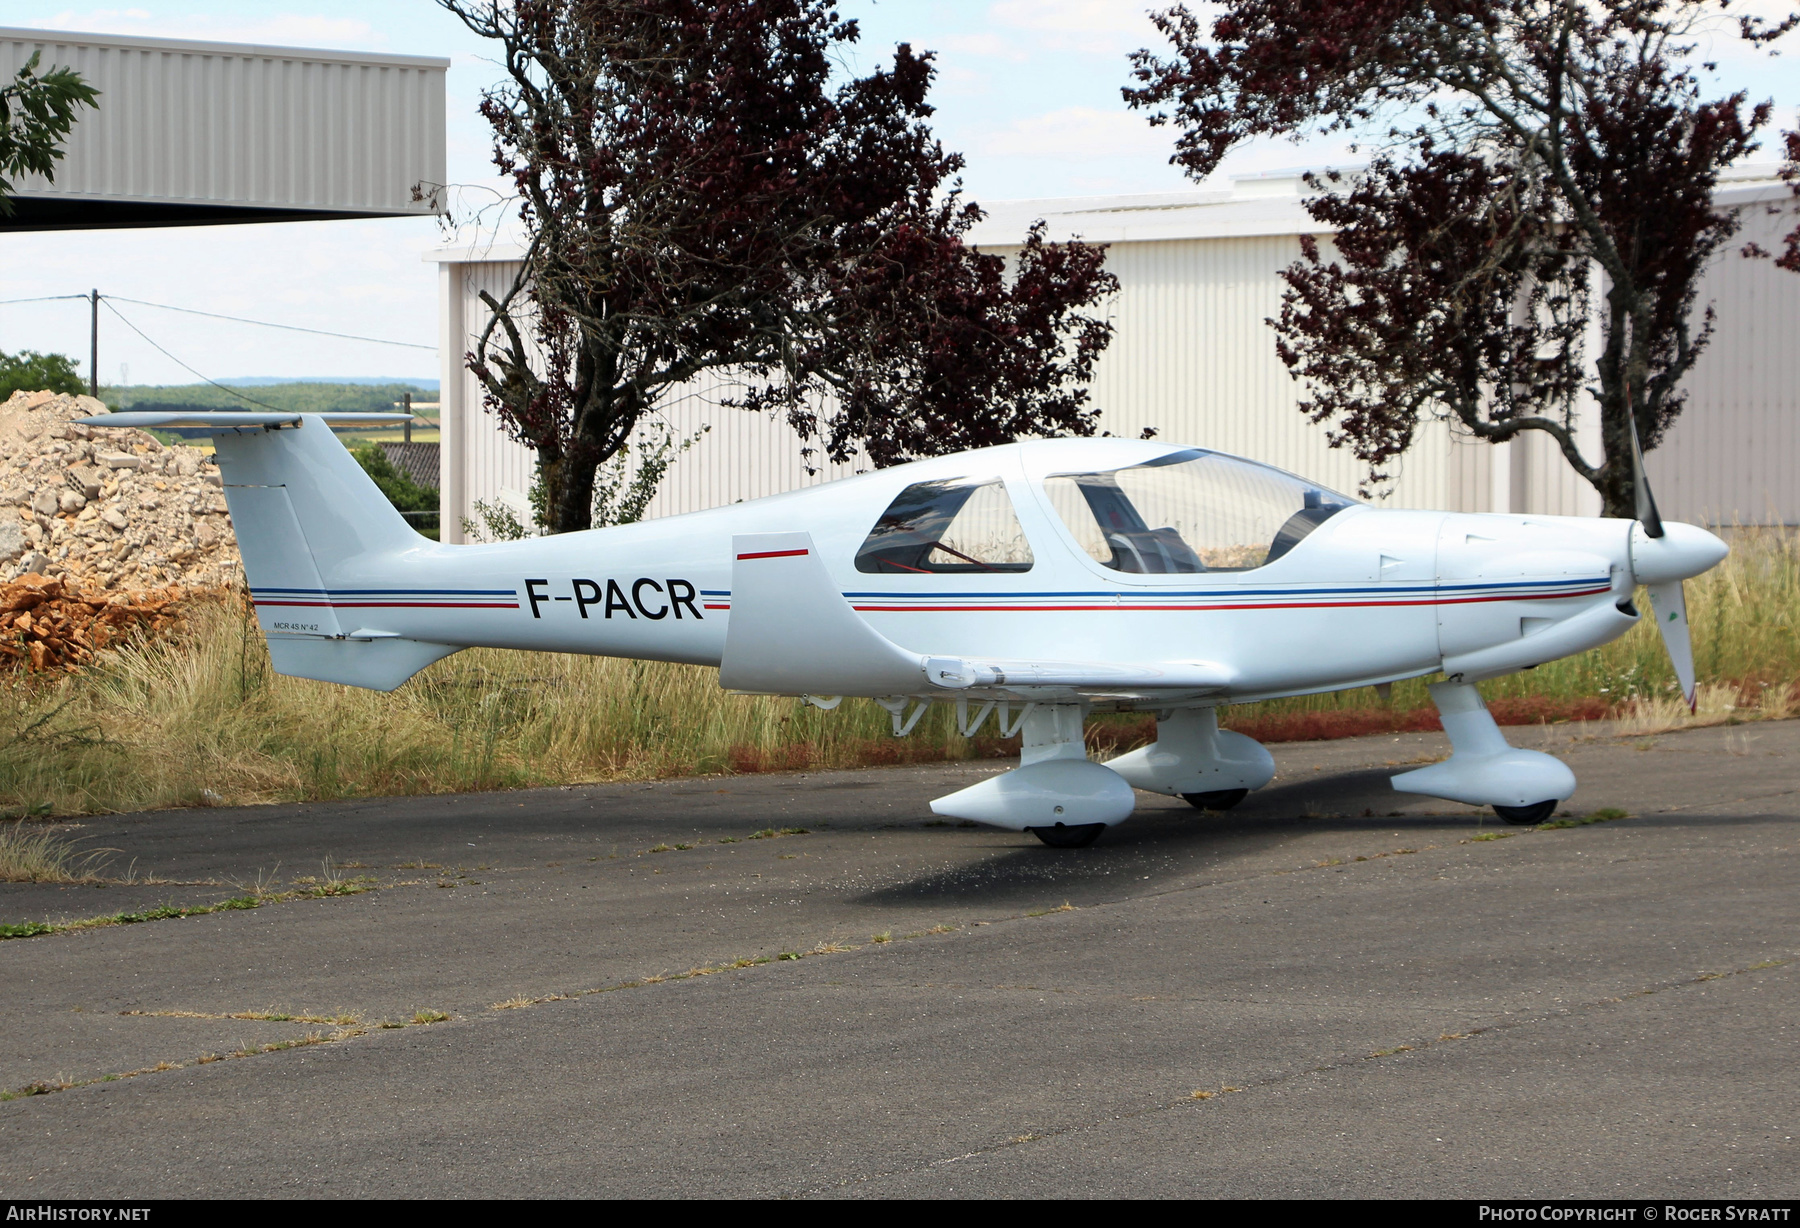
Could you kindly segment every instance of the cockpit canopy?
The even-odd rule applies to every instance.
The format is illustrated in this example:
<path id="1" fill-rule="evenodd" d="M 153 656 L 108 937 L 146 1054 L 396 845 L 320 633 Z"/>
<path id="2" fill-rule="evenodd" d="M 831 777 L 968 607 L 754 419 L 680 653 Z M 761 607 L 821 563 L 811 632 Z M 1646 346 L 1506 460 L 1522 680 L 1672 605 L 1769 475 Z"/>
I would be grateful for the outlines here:
<path id="1" fill-rule="evenodd" d="M 1053 474 L 1044 479 L 1043 492 L 1079 547 L 1108 568 L 1131 574 L 1187 574 L 1255 569 L 1279 559 L 1322 522 L 1354 503 L 1345 497 L 1268 466 L 1200 449 L 1185 449 L 1133 465 L 1108 470 Z M 1034 557 L 1002 480 L 954 478 L 912 484 L 894 498 L 855 557 L 857 570 L 868 573 L 927 574 L 1029 571 Z"/>
<path id="2" fill-rule="evenodd" d="M 950 480 L 922 482 L 905 488 L 888 507 L 857 554 L 856 565 L 859 572 L 914 574 L 1029 571 L 1034 557 L 1002 481 Z"/>
<path id="3" fill-rule="evenodd" d="M 1354 501 L 1272 467 L 1201 449 L 1185 449 L 1144 463 L 1108 471 L 1051 475 L 1044 482 L 1046 496 L 1080 547 L 1097 561 L 1117 571 L 1138 574 L 1170 574 L 1252 570 L 1279 559 L 1328 518 Z"/>

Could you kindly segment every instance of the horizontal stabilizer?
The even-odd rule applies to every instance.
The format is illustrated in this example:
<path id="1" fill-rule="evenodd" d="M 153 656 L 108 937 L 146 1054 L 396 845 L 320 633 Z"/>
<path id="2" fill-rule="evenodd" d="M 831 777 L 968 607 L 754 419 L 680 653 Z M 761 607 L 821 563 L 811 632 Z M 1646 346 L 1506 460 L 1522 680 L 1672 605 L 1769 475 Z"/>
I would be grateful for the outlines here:
<path id="1" fill-rule="evenodd" d="M 114 428 L 181 428 L 216 429 L 222 431 L 261 427 L 281 428 L 300 425 L 302 414 L 286 412 L 183 412 L 124 411 L 76 420 L 85 425 Z M 313 415 L 332 425 L 364 425 L 399 424 L 409 420 L 410 415 L 398 413 L 350 412 L 333 412 Z"/>
<path id="2" fill-rule="evenodd" d="M 454 646 L 396 637 L 373 638 L 365 640 L 300 636 L 269 635 L 268 644 L 272 665 L 278 673 L 382 691 L 392 691 L 429 664 L 460 650 Z"/>

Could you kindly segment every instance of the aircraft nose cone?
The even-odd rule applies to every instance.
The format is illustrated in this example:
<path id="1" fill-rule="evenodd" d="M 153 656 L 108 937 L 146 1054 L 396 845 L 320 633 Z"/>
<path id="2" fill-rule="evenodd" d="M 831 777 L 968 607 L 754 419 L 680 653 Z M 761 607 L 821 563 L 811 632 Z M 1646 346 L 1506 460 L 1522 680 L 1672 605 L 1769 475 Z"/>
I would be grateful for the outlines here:
<path id="1" fill-rule="evenodd" d="M 1725 558 L 1729 550 L 1727 544 L 1714 534 L 1696 526 L 1678 522 L 1664 522 L 1665 535 L 1660 538 L 1648 538 L 1641 524 L 1634 525 L 1630 538 L 1631 568 L 1635 581 L 1640 584 L 1651 585 L 1673 582 L 1697 576 L 1712 568 Z"/>

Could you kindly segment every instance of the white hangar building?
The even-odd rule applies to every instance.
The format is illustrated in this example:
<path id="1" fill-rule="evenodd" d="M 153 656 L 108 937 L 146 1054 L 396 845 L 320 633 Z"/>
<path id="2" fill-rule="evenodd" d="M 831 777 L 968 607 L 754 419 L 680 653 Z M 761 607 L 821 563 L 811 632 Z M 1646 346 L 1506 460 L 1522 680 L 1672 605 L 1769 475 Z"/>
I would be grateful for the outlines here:
<path id="1" fill-rule="evenodd" d="M 445 59 L 0 27 L 0 74 L 9 79 L 37 52 L 41 69 L 71 67 L 101 92 L 97 109 L 81 108 L 52 182 L 31 174 L 14 182 L 13 215 L 0 219 L 0 231 L 189 225 L 436 214 L 445 178 Z"/>
<path id="2" fill-rule="evenodd" d="M 972 238 L 988 251 L 1015 249 L 1033 220 L 1045 218 L 1053 239 L 1073 237 L 1109 244 L 1108 265 L 1122 285 L 1105 309 L 1116 330 L 1091 386 L 1103 430 L 1130 438 L 1153 426 L 1159 440 L 1225 450 L 1279 466 L 1343 491 L 1355 492 L 1364 467 L 1297 411 L 1298 387 L 1278 358 L 1267 319 L 1278 314 L 1283 284 L 1277 274 L 1300 255 L 1299 235 L 1318 230 L 1301 205 L 1304 187 L 1296 172 L 1234 178 L 1230 190 L 997 203 Z M 1800 524 L 1800 276 L 1736 254 L 1747 240 L 1772 250 L 1796 223 L 1790 191 L 1772 165 L 1744 169 L 1720 187 L 1718 203 L 1742 212 L 1741 234 L 1708 272 L 1699 299 L 1717 308 L 1717 335 L 1686 382 L 1690 407 L 1648 463 L 1664 515 L 1692 521 Z M 507 438 L 483 407 L 479 386 L 460 363 L 488 318 L 478 293 L 502 297 L 519 267 L 520 249 L 501 245 L 431 252 L 440 269 L 443 540 L 457 541 L 477 499 L 523 507 L 533 474 L 532 453 Z M 712 428 L 669 472 L 647 514 L 655 516 L 698 510 L 844 476 L 855 466 L 829 466 L 808 476 L 798 441 L 787 425 L 718 405 L 727 381 L 715 374 L 665 402 L 659 414 L 681 436 Z M 1547 436 L 1497 446 L 1466 438 L 1439 422 L 1424 429 L 1401 465 L 1386 506 L 1597 515 L 1599 497 L 1569 470 Z M 1589 455 L 1599 455 L 1597 420 L 1587 430 Z"/>

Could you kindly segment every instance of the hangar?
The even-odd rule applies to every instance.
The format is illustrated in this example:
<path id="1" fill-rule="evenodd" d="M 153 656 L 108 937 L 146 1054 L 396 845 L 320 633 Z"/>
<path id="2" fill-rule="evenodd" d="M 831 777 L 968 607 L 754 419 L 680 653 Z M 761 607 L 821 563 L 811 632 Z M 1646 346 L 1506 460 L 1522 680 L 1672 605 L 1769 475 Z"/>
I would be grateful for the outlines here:
<path id="1" fill-rule="evenodd" d="M 101 91 L 98 110 L 84 108 L 66 143 L 53 183 L 34 174 L 14 184 L 13 215 L 0 219 L 0 231 L 167 226 L 430 215 L 438 212 L 445 176 L 445 59 L 0 27 L 0 72 L 10 77 L 38 51 L 41 67 L 68 66 Z"/>
<path id="2" fill-rule="evenodd" d="M 1295 409 L 1298 388 L 1278 358 L 1266 319 L 1277 314 L 1283 285 L 1278 272 L 1300 256 L 1300 234 L 1319 232 L 1303 207 L 1300 171 L 1236 177 L 1228 189 L 1152 195 L 995 203 L 972 239 L 990 251 L 1016 249 L 1032 220 L 1046 218 L 1051 236 L 1109 243 L 1108 265 L 1122 285 L 1106 309 L 1117 330 L 1091 385 L 1104 430 L 1130 438 L 1153 426 L 1162 440 L 1217 448 L 1273 464 L 1345 491 L 1356 490 L 1363 467 Z M 1794 223 L 1792 193 L 1771 164 L 1739 168 L 1719 187 L 1717 203 L 1740 213 L 1741 235 L 1707 272 L 1698 301 L 1716 305 L 1718 334 L 1688 379 L 1689 409 L 1648 463 L 1665 516 L 1704 523 L 1800 524 L 1800 276 L 1737 255 L 1746 240 L 1773 250 Z M 429 253 L 439 265 L 444 541 L 461 540 L 459 526 L 477 500 L 500 501 L 521 510 L 532 481 L 533 454 L 503 435 L 461 362 L 487 318 L 480 291 L 502 296 L 519 268 L 520 248 L 494 245 Z M 720 406 L 731 381 L 713 372 L 666 401 L 659 413 L 680 436 L 711 428 L 672 468 L 647 514 L 657 516 L 702 509 L 847 475 L 855 465 L 805 472 L 798 441 L 786 425 Z M 1386 506 L 1573 515 L 1598 515 L 1599 497 L 1569 470 L 1546 436 L 1490 446 L 1438 422 L 1425 428 L 1400 467 Z M 1597 416 L 1585 429 L 1591 455 L 1598 452 Z"/>

